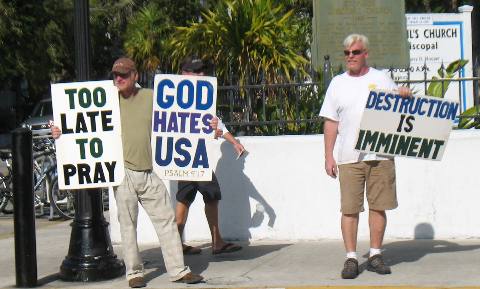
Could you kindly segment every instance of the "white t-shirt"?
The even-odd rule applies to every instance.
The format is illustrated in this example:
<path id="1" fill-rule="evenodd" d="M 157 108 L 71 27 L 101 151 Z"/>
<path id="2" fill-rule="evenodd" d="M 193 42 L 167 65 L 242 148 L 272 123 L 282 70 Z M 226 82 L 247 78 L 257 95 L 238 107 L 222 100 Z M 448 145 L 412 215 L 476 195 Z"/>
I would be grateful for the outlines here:
<path id="1" fill-rule="evenodd" d="M 326 118 L 339 122 L 338 129 L 339 136 L 336 143 L 338 150 L 337 164 L 343 164 L 371 160 L 382 160 L 392 158 L 387 156 L 381 156 L 373 154 L 360 153 L 354 149 L 363 112 L 371 89 L 395 90 L 397 87 L 393 80 L 383 72 L 370 67 L 368 73 L 359 77 L 352 77 L 346 72 L 333 78 L 327 90 L 323 105 L 319 115 Z"/>
<path id="2" fill-rule="evenodd" d="M 222 120 L 219 117 L 218 119 L 218 123 L 217 128 L 223 131 L 223 132 L 222 136 L 229 132 Z"/>

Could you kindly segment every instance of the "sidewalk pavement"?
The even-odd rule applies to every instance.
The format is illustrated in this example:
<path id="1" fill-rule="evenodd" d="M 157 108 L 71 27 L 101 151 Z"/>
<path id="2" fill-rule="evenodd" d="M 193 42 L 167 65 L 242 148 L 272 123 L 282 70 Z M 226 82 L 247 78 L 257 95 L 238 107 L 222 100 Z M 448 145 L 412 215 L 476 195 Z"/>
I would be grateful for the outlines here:
<path id="1" fill-rule="evenodd" d="M 200 255 L 186 256 L 185 260 L 194 273 L 199 273 L 205 277 L 206 283 L 188 285 L 169 282 L 159 247 L 154 244 L 141 247 L 141 254 L 145 261 L 147 288 L 297 288 L 301 287 L 318 288 L 399 288 L 480 288 L 480 239 L 456 240 L 405 240 L 386 240 L 384 255 L 387 264 L 391 265 L 393 274 L 384 276 L 364 270 L 369 244 L 365 241 L 359 242 L 360 263 L 363 271 L 356 280 L 341 280 L 340 275 L 344 260 L 343 242 L 339 240 L 323 240 L 292 242 L 278 241 L 258 241 L 250 243 L 242 243 L 244 249 L 234 253 L 212 256 L 209 244 L 196 243 L 204 249 Z M 38 287 L 49 288 L 129 288 L 124 276 L 112 280 L 96 282 L 63 282 L 58 277 L 59 267 L 67 253 L 70 236 L 70 221 L 49 221 L 45 219 L 37 219 L 36 230 Z M 0 254 L 0 263 L 3 267 L 0 271 L 0 288 L 15 288 L 15 266 L 13 224 L 11 217 L 4 216 L 0 218 L 0 246 L 5 254 Z M 121 246 L 115 245 L 113 250 L 121 258 Z"/>

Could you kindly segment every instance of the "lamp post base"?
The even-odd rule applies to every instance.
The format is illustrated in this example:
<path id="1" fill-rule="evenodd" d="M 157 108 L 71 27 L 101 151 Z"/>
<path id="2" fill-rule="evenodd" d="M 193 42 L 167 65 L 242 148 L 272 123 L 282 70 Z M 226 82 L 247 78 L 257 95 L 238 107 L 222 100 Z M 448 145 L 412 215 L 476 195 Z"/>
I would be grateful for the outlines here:
<path id="1" fill-rule="evenodd" d="M 118 259 L 113 250 L 108 230 L 108 223 L 103 216 L 102 195 L 100 189 L 88 189 L 86 190 L 80 190 L 75 193 L 75 201 L 76 207 L 75 218 L 71 225 L 72 227 L 68 254 L 65 258 L 60 267 L 60 279 L 67 281 L 84 281 L 82 282 L 105 280 L 116 278 L 125 273 L 125 266 L 123 261 Z"/>

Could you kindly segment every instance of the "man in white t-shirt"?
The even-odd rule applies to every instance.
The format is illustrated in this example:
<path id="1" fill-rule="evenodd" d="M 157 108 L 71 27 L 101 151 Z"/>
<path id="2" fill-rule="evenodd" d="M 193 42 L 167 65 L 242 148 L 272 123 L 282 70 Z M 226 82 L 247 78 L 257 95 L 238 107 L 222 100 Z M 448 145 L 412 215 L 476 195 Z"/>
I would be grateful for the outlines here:
<path id="1" fill-rule="evenodd" d="M 339 175 L 341 194 L 341 224 L 342 234 L 346 251 L 346 259 L 341 275 L 343 279 L 352 279 L 357 277 L 359 273 L 356 250 L 359 213 L 363 211 L 364 194 L 365 186 L 369 210 L 370 244 L 370 255 L 366 269 L 381 274 L 390 274 L 391 270 L 384 263 L 381 251 L 386 224 L 386 211 L 397 207 L 394 158 L 390 157 L 356 152 L 354 147 L 364 109 L 370 89 L 397 90 L 400 95 L 407 97 L 412 94 L 407 87 L 397 87 L 391 78 L 385 73 L 370 67 L 367 64 L 369 42 L 366 36 L 357 34 L 350 34 L 344 41 L 344 52 L 347 71 L 333 78 L 327 90 L 324 102 L 319 115 L 325 118 L 324 128 L 325 150 L 325 168 L 328 175 L 335 178 Z M 333 154 L 335 143 L 338 149 L 338 156 L 337 161 Z M 337 133 L 339 136 L 337 144 Z"/>

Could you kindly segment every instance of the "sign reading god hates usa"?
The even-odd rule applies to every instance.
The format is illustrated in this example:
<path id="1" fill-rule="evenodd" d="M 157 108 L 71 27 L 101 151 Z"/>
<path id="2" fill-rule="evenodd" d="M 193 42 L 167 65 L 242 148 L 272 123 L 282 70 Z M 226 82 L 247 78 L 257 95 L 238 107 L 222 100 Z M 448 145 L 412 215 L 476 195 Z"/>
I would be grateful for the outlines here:
<path id="1" fill-rule="evenodd" d="M 161 74 L 155 76 L 154 83 L 153 111 L 152 122 L 152 157 L 154 170 L 161 179 L 172 180 L 210 181 L 212 177 L 212 170 L 209 156 L 213 155 L 212 148 L 209 144 L 214 138 L 214 132 L 209 125 L 216 112 L 216 103 L 217 81 L 215 77 L 200 76 L 170 75 Z"/>
<path id="2" fill-rule="evenodd" d="M 54 122 L 62 131 L 61 137 L 56 140 L 56 148 L 59 189 L 76 189 L 115 186 L 120 184 L 124 176 L 124 169 L 118 91 L 111 80 L 107 81 L 77 82 L 73 83 L 52 84 L 51 87 Z"/>
<path id="3" fill-rule="evenodd" d="M 424 96 L 419 96 L 404 98 L 394 92 L 372 90 L 369 94 L 361 122 L 355 149 L 361 152 L 395 156 L 401 156 L 432 160 L 441 160 L 444 152 L 453 123 L 457 115 L 459 108 L 459 102 Z"/>

